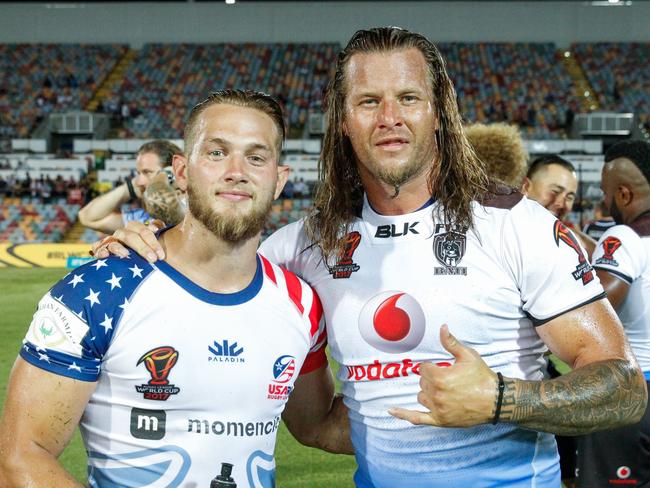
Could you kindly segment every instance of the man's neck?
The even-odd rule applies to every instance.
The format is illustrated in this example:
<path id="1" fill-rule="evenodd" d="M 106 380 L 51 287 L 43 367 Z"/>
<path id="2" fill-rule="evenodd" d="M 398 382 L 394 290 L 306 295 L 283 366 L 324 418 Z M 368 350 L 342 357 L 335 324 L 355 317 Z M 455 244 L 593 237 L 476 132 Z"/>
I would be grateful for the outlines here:
<path id="1" fill-rule="evenodd" d="M 256 251 L 259 244 L 259 236 L 234 244 L 224 241 L 216 236 L 190 215 L 186 215 L 185 219 L 177 226 L 162 234 L 161 242 L 167 257 L 167 263 L 198 285 L 209 291 L 217 293 L 234 293 L 245 289 L 252 281 L 257 269 Z"/>
<path id="2" fill-rule="evenodd" d="M 372 181 L 364 182 L 364 188 L 370 205 L 376 212 L 382 215 L 401 215 L 413 212 L 419 209 L 427 203 L 431 198 L 431 193 L 428 186 L 426 175 L 419 175 L 419 176 L 405 183 L 398 188 L 373 179 Z"/>

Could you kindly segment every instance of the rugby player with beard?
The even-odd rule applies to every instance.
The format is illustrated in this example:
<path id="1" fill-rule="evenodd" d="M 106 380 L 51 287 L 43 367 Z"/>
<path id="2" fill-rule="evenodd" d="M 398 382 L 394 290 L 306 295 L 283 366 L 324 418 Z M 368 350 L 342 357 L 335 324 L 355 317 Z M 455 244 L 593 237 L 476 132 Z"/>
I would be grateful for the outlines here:
<path id="1" fill-rule="evenodd" d="M 280 194 L 289 171 L 278 163 L 285 130 L 281 108 L 270 96 L 254 92 L 227 90 L 213 94 L 192 110 L 185 134 L 186 155 L 175 155 L 173 165 L 179 187 L 188 194 L 189 209 L 182 222 L 159 236 L 168 259 L 152 265 L 135 254 L 94 261 L 72 271 L 51 289 L 40 302 L 13 369 L 0 428 L 0 486 L 60 487 L 81 485 L 56 461 L 79 424 L 88 454 L 88 479 L 91 486 L 209 486 L 224 462 L 233 465 L 232 477 L 239 485 L 272 486 L 274 478 L 273 454 L 280 416 L 301 442 L 322 448 L 351 451 L 344 412 L 333 396 L 333 382 L 324 351 L 326 337 L 319 298 L 305 282 L 257 254 L 260 234 L 273 199 Z M 327 433 L 326 418 L 332 418 L 333 431 Z"/>

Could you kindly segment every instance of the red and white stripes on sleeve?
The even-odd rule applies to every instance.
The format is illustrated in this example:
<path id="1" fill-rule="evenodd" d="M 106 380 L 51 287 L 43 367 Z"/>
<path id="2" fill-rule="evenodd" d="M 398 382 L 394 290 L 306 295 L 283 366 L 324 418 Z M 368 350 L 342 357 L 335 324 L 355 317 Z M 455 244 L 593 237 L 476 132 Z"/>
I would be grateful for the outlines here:
<path id="1" fill-rule="evenodd" d="M 309 330 L 310 344 L 310 350 L 300 371 L 301 375 L 314 371 L 328 362 L 325 352 L 325 347 L 327 343 L 327 336 L 322 305 L 318 296 L 311 286 L 289 271 L 272 263 L 263 256 L 259 255 L 262 262 L 265 275 L 281 290 L 285 291 L 301 316 Z"/>

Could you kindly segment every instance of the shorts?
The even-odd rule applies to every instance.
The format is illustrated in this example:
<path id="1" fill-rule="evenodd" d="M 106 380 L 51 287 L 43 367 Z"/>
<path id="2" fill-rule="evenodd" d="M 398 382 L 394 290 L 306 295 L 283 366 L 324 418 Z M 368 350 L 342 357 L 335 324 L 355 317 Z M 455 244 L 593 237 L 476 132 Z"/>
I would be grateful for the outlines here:
<path id="1" fill-rule="evenodd" d="M 614 486 L 650 487 L 650 408 L 647 407 L 643 417 L 639 423 L 621 428 L 593 433 L 576 438 L 578 450 L 577 463 L 577 487 L 582 488 L 600 488 Z"/>

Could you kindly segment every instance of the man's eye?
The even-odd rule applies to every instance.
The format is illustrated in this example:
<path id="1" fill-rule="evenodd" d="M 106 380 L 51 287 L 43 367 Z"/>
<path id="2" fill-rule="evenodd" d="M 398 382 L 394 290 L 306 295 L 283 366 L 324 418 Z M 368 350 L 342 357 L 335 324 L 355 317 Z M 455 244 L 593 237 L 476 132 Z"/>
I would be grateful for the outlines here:
<path id="1" fill-rule="evenodd" d="M 412 95 L 406 95 L 402 97 L 402 100 L 407 103 L 411 103 L 417 101 L 418 99 L 416 96 Z"/>
<path id="2" fill-rule="evenodd" d="M 223 151 L 219 150 L 213 150 L 208 153 L 212 156 L 219 157 L 223 156 Z"/>
<path id="3" fill-rule="evenodd" d="M 377 104 L 378 103 L 376 99 L 365 99 L 361 101 L 361 105 L 368 106 L 372 106 Z"/>

